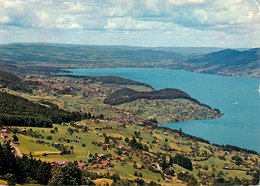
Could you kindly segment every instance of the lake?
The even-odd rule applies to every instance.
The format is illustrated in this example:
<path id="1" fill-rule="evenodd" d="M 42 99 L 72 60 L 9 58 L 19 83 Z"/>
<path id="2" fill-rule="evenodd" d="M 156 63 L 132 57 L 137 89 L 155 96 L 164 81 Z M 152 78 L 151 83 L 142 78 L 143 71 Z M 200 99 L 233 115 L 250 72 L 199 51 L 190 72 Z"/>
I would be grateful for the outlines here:
<path id="1" fill-rule="evenodd" d="M 218 108 L 224 114 L 223 118 L 207 120 L 199 120 L 176 123 L 163 124 L 162 126 L 177 129 L 182 128 L 183 132 L 209 140 L 211 143 L 236 145 L 243 148 L 260 151 L 260 94 L 257 90 L 260 84 L 259 79 L 255 79 L 242 77 L 233 77 L 203 74 L 179 70 L 175 70 L 156 68 L 94 68 L 92 69 L 69 69 L 73 75 L 104 76 L 110 75 L 119 76 L 130 79 L 150 84 L 156 89 L 169 88 L 176 88 L 184 91 L 201 102 L 209 105 L 213 108 Z"/>

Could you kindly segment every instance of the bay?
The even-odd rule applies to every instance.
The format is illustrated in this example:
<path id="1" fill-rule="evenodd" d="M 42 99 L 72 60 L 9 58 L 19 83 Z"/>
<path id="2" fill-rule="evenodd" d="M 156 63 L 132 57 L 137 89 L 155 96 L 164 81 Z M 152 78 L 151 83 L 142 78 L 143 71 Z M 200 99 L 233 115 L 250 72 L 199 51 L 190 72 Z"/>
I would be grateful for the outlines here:
<path id="1" fill-rule="evenodd" d="M 169 123 L 161 125 L 162 126 L 177 129 L 182 128 L 183 132 L 209 140 L 211 143 L 236 145 L 243 148 L 260 151 L 260 94 L 257 90 L 260 84 L 259 79 L 255 79 L 243 77 L 233 77 L 213 75 L 190 72 L 182 70 L 176 70 L 156 68 L 93 68 L 91 69 L 67 69 L 74 75 L 103 76 L 111 75 L 115 76 L 119 76 L 130 79 L 150 84 L 156 89 L 169 88 L 175 88 L 183 90 L 193 97 L 201 102 L 209 105 L 213 108 L 218 108 L 225 115 L 222 117 L 217 119 L 203 120 L 198 120 L 175 123 Z"/>

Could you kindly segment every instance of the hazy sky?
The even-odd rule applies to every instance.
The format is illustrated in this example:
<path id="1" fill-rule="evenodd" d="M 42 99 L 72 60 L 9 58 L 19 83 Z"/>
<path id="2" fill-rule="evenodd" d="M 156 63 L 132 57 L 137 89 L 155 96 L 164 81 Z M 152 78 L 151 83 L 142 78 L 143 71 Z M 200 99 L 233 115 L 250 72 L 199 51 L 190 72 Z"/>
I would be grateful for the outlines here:
<path id="1" fill-rule="evenodd" d="M 241 47 L 260 47 L 260 0 L 0 0 L 0 43 L 21 42 L 47 42 L 64 43 L 110 45 L 154 46 L 212 46 L 236 48 Z"/>

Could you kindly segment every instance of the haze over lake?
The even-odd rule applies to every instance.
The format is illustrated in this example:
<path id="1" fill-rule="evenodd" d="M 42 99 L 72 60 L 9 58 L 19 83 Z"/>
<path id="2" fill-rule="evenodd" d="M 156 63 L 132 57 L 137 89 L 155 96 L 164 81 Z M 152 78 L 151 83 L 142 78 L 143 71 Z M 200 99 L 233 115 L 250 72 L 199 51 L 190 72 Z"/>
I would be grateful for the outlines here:
<path id="1" fill-rule="evenodd" d="M 260 84 L 259 79 L 255 79 L 242 77 L 233 77 L 213 75 L 194 73 L 181 70 L 158 69 L 146 68 L 96 68 L 94 69 L 69 69 L 73 75 L 104 76 L 110 75 L 119 76 L 130 79 L 150 84 L 156 89 L 169 88 L 176 88 L 185 91 L 191 96 L 203 103 L 210 105 L 213 108 L 218 108 L 224 115 L 223 117 L 218 119 L 189 121 L 177 123 L 170 123 L 162 125 L 166 127 L 179 129 L 181 127 L 183 132 L 209 140 L 211 143 L 235 145 L 244 148 L 254 150 L 260 152 L 260 119 L 259 115 L 260 101 L 260 94 L 257 90 Z"/>

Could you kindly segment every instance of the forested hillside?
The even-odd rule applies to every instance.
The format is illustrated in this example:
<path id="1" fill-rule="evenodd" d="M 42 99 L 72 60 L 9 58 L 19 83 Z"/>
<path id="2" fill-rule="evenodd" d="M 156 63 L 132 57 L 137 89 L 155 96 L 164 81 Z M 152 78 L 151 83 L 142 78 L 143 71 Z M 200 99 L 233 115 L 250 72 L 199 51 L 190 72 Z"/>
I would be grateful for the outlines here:
<path id="1" fill-rule="evenodd" d="M 126 88 L 116 91 L 110 95 L 108 95 L 106 99 L 104 101 L 105 104 L 115 105 L 119 105 L 120 104 L 134 101 L 138 99 L 147 99 L 151 100 L 160 99 L 176 99 L 181 98 L 186 99 L 199 103 L 197 100 L 191 97 L 186 93 L 180 90 L 176 89 L 172 89 L 170 88 L 158 90 L 147 92 L 141 92 L 133 90 L 128 88 Z"/>
<path id="2" fill-rule="evenodd" d="M 76 112 L 68 112 L 57 108 L 56 106 L 52 107 L 46 107 L 42 105 L 35 103 L 23 98 L 3 92 L 0 92 L 0 124 L 8 126 L 29 126 L 48 127 L 52 127 L 52 123 L 69 122 L 73 120 L 76 121 L 84 118 L 86 116 Z"/>
<path id="3" fill-rule="evenodd" d="M 148 87 L 153 89 L 151 85 L 144 83 L 128 79 L 117 76 L 84 76 L 66 75 L 60 75 L 58 76 L 62 76 L 74 78 L 82 78 L 86 81 L 90 80 L 92 81 L 101 82 L 105 84 L 109 84 L 124 85 L 135 85 Z"/>
<path id="4" fill-rule="evenodd" d="M 0 71 L 0 86 L 1 84 L 3 89 L 4 88 L 8 87 L 10 89 L 17 91 L 28 92 L 32 92 L 32 90 L 17 76 L 8 72 L 1 70 Z"/>

